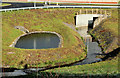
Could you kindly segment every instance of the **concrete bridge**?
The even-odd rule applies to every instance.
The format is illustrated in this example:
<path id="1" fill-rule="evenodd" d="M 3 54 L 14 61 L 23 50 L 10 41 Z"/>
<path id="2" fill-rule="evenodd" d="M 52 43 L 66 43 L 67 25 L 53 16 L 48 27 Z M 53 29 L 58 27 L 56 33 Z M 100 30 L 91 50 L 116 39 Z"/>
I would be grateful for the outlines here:
<path id="1" fill-rule="evenodd" d="M 91 10 L 87 9 L 80 9 L 80 11 L 76 13 L 78 14 L 74 17 L 76 17 L 76 27 L 83 27 L 87 26 L 88 27 L 90 23 L 94 23 L 95 20 L 98 19 L 101 21 L 109 16 L 111 16 L 111 10 L 107 10 L 97 9 L 89 9 Z M 100 18 L 101 18 L 101 19 L 100 20 Z M 96 26 L 92 25 L 95 26 L 93 28 Z"/>
<path id="2" fill-rule="evenodd" d="M 86 42 L 86 38 L 87 40 L 89 38 L 91 41 L 91 37 L 87 32 L 92 29 L 96 26 L 100 24 L 102 20 L 106 19 L 106 18 L 111 16 L 111 11 L 105 10 L 103 10 L 99 9 L 101 10 L 95 9 L 91 9 L 93 10 L 84 9 L 86 10 L 79 10 L 81 11 L 76 13 L 78 14 L 74 17 L 76 17 L 76 28 L 78 29 L 79 33 L 84 39 Z"/>
<path id="3" fill-rule="evenodd" d="M 89 26 L 87 25 L 91 22 L 92 23 L 95 17 L 96 18 L 97 18 L 101 16 L 105 16 L 101 14 L 79 14 L 81 15 L 76 15 L 76 27 L 82 27 Z"/>

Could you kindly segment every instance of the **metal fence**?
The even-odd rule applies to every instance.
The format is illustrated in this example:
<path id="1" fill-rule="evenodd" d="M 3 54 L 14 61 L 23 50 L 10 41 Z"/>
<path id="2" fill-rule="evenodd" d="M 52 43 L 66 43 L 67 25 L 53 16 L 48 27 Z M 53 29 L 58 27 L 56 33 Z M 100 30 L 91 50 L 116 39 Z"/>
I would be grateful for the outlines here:
<path id="1" fill-rule="evenodd" d="M 4 9 L 0 9 L 0 13 L 1 12 L 4 11 L 2 12 L 11 11 L 21 10 L 30 9 L 42 9 L 55 8 L 120 8 L 117 6 L 58 6 L 52 5 L 54 6 L 50 5 L 52 6 L 42 6 L 38 7 L 40 6 L 36 7 L 28 7 L 18 8 L 14 8 Z"/>

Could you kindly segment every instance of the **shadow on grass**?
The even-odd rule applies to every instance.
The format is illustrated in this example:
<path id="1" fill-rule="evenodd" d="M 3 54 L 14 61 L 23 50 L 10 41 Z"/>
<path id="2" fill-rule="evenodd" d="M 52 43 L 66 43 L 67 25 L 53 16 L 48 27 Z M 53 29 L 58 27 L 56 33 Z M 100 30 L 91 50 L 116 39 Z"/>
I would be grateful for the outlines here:
<path id="1" fill-rule="evenodd" d="M 89 74 L 68 74 L 68 73 L 58 74 L 58 73 L 51 73 L 51 72 L 39 72 L 39 73 L 29 74 L 24 76 L 6 77 L 5 78 L 120 78 L 120 74 L 110 74 L 110 75 L 107 75 L 107 74 L 102 74 L 102 75 L 89 75 Z M 4 78 L 4 77 L 3 78 Z"/>
<path id="2" fill-rule="evenodd" d="M 0 68 L 1 71 L 0 72 L 14 72 L 12 71 L 17 70 L 17 68 Z"/>
<path id="3" fill-rule="evenodd" d="M 103 58 L 101 59 L 104 61 L 111 57 L 112 58 L 118 55 L 120 51 L 120 47 L 116 49 L 109 53 L 105 54 L 106 56 Z"/>

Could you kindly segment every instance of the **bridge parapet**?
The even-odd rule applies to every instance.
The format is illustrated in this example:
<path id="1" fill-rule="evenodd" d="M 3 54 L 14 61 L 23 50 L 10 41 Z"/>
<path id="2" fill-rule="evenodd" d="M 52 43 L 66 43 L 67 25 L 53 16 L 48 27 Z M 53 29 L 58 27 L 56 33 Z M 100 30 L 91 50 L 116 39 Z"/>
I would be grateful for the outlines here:
<path id="1" fill-rule="evenodd" d="M 90 9 L 81 10 L 80 8 L 80 12 L 77 12 L 76 19 L 76 27 L 79 28 L 79 32 L 78 30 L 79 33 L 83 38 L 86 43 L 87 38 L 88 39 L 91 41 L 92 41 L 92 37 L 87 33 L 89 30 L 89 28 L 93 28 L 100 24 L 101 22 L 102 21 L 107 18 L 111 16 L 111 11 L 109 10 L 100 10 L 96 9 L 88 10 Z M 92 26 L 90 25 L 89 27 L 89 24 L 92 24 Z"/>
<path id="2" fill-rule="evenodd" d="M 111 10 L 107 10 L 99 9 L 80 9 L 79 13 L 78 11 L 76 15 L 83 14 L 98 14 L 111 15 Z"/>
<path id="3" fill-rule="evenodd" d="M 97 20 L 101 21 L 106 18 L 111 16 L 111 10 L 107 10 L 97 9 L 81 9 L 79 10 L 81 11 L 77 12 L 76 19 L 76 27 L 79 27 L 88 26 L 89 22 L 89 21 L 93 21 L 93 22 L 96 20 L 93 20 L 95 16 L 96 17 L 100 19 Z"/>
<path id="4" fill-rule="evenodd" d="M 100 24 L 103 20 L 109 17 L 108 15 L 102 15 L 104 16 L 100 16 L 94 21 L 93 28 Z"/>

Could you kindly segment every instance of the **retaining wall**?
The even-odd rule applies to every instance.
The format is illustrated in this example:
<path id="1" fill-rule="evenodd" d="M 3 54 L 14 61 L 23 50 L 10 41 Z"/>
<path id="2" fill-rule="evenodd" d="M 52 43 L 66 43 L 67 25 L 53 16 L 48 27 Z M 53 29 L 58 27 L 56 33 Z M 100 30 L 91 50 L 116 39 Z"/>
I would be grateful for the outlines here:
<path id="1" fill-rule="evenodd" d="M 98 17 L 103 15 L 100 14 L 79 14 L 81 15 L 76 15 L 76 27 L 81 27 L 88 26 L 88 22 L 89 20 L 93 20 L 93 17 Z"/>

